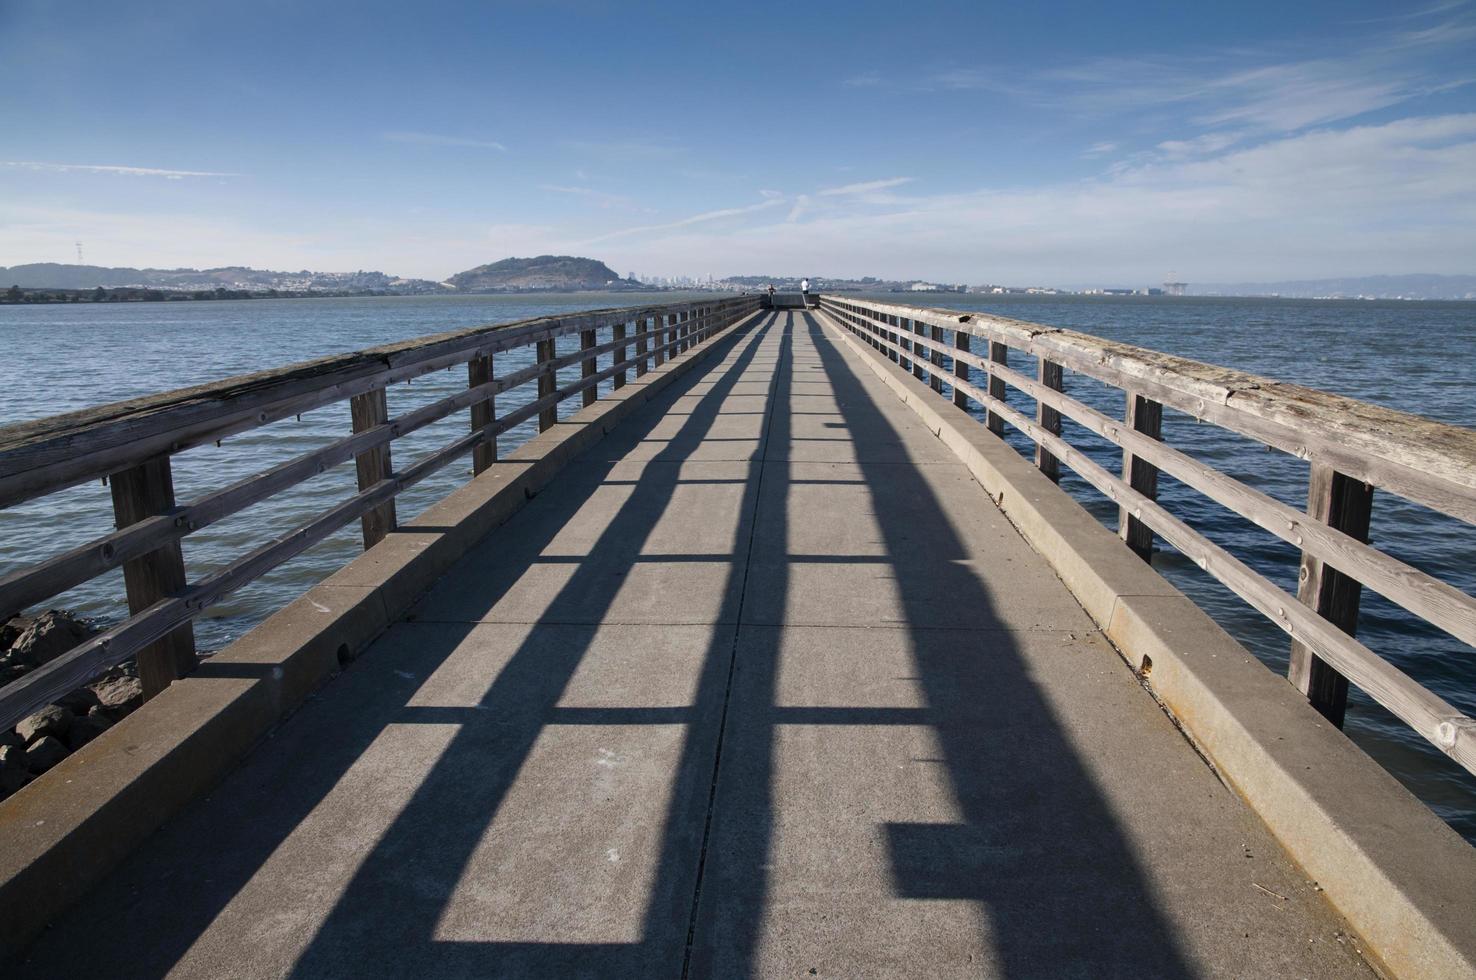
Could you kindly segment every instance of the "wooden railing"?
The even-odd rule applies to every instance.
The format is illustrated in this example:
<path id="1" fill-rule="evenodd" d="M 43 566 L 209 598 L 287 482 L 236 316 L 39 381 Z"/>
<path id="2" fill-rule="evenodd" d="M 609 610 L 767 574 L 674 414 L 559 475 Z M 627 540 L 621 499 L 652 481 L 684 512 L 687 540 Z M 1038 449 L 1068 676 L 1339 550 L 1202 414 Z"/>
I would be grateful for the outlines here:
<path id="1" fill-rule="evenodd" d="M 478 474 L 496 459 L 496 436 L 536 416 L 540 432 L 556 424 L 558 404 L 579 393 L 585 406 L 595 402 L 601 381 L 622 388 L 632 370 L 638 376 L 760 307 L 759 296 L 579 313 L 447 333 L 0 428 L 0 509 L 98 478 L 109 479 L 117 531 L 0 576 L 0 620 L 121 566 L 131 616 L 0 690 L 0 731 L 128 658 L 136 657 L 146 697 L 193 669 L 196 659 L 191 621 L 216 602 L 359 518 L 366 550 L 396 527 L 395 496 L 470 452 Z M 172 455 L 342 400 L 350 401 L 351 434 L 187 503 L 176 503 L 171 472 Z M 356 464 L 359 493 L 214 572 L 189 583 L 179 542 L 188 535 L 352 459 Z M 389 417 L 385 387 L 460 364 L 468 365 L 468 388 L 395 417 Z M 470 432 L 399 470 L 392 464 L 391 443 L 457 411 L 470 411 Z M 496 377 L 494 356 L 531 345 L 536 351 L 535 363 Z M 524 384 L 536 384 L 536 398 L 514 411 L 497 416 L 495 397 Z M 576 334 L 578 350 L 558 355 L 557 339 Z M 561 385 L 558 371 L 579 365 L 579 379 Z"/>
<path id="2" fill-rule="evenodd" d="M 947 385 L 957 406 L 981 405 L 989 429 L 1000 434 L 1008 424 L 1034 442 L 1036 465 L 1055 480 L 1063 463 L 1120 508 L 1119 534 L 1138 555 L 1148 559 L 1156 533 L 1292 637 L 1289 677 L 1327 718 L 1341 726 L 1350 681 L 1470 771 L 1476 772 L 1476 722 L 1355 639 L 1360 591 L 1366 586 L 1469 646 L 1476 646 L 1476 598 L 1367 544 L 1372 496 L 1377 487 L 1468 523 L 1476 523 L 1476 432 L 1334 395 L 1070 331 L 995 316 L 822 295 L 820 309 L 941 394 Z M 1160 441 L 1164 406 L 1310 462 L 1308 509 L 1303 513 Z M 1302 550 L 1298 595 L 1292 596 L 1156 503 L 1159 471 Z M 1095 379 L 1125 393 L 1124 418 L 1114 418 L 1064 393 L 1063 369 Z M 1061 437 L 1063 416 L 1122 449 L 1124 467 L 1116 475 Z M 1032 356 L 1037 369 L 1033 378 L 1008 366 L 1011 350 Z M 1006 385 L 1036 402 L 1033 417 L 1007 404 Z M 971 367 L 988 379 L 982 388 L 969 380 Z"/>

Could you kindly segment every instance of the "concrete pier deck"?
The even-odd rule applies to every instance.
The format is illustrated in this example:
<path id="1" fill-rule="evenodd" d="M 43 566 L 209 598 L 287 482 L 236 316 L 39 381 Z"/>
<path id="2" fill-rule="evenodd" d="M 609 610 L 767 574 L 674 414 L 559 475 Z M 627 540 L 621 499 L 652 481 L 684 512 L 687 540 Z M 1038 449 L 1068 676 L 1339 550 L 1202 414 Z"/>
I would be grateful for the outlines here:
<path id="1" fill-rule="evenodd" d="M 449 977 L 1370 976 L 1344 925 L 1238 797 L 1219 782 L 1061 583 L 949 451 L 814 311 L 780 310 L 757 317 L 724 337 L 707 361 L 599 441 L 507 523 L 481 541 L 417 606 L 287 722 L 212 794 L 169 823 L 35 944 L 16 976 Z"/>

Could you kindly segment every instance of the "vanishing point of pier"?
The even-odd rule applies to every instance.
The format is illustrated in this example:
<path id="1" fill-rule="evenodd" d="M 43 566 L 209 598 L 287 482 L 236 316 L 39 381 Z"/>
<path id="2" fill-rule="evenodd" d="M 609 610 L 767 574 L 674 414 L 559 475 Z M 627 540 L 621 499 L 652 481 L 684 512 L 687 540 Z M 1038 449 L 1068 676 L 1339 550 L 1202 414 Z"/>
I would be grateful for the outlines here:
<path id="1" fill-rule="evenodd" d="M 24 608 L 121 565 L 134 616 L 0 693 L 7 726 L 134 655 L 152 700 L 0 805 L 0 949 L 6 976 L 583 977 L 1222 976 L 1458 976 L 1476 964 L 1476 860 L 1470 847 L 1342 736 L 1336 725 L 1350 680 L 1469 766 L 1473 724 L 1360 645 L 1345 621 L 1348 597 L 1374 587 L 1458 636 L 1471 636 L 1474 602 L 1364 543 L 1374 485 L 1471 519 L 1471 433 L 1301 389 L 1249 388 L 1231 372 L 1034 325 L 836 297 L 737 297 L 681 307 L 604 311 L 456 333 L 0 430 L 0 506 L 110 475 L 119 531 L 0 580 L 5 609 Z M 366 553 L 227 649 L 195 665 L 189 621 L 216 599 L 355 520 L 363 525 Z M 167 460 L 177 452 L 347 399 L 344 439 L 196 502 L 174 500 Z M 178 542 L 196 528 L 353 459 L 359 495 L 231 565 L 190 581 Z M 1310 460 L 1310 511 L 1293 510 L 1179 454 L 1159 438 L 1165 405 Z M 1292 682 L 1268 671 L 1145 563 L 1156 533 L 1285 626 L 1295 645 Z M 1289 597 L 1155 503 L 1158 473 L 1169 473 L 1304 549 L 1303 594 Z M 394 496 L 437 467 L 470 460 L 477 476 L 411 521 L 396 520 Z M 394 417 L 385 388 L 426 372 L 467 364 L 465 392 Z M 393 440 L 454 411 L 472 419 L 458 443 L 414 462 L 391 458 Z M 1070 468 L 1122 506 L 1119 534 L 1101 525 L 1055 484 Z M 1129 410 L 1115 420 L 1068 397 L 1075 372 L 1123 388 Z M 1111 473 L 1068 444 L 1073 425 L 1120 441 L 1124 469 Z M 501 458 L 495 436 L 534 418 L 542 432 Z M 498 374 L 505 351 L 535 347 L 530 366 Z M 497 398 L 522 383 L 537 391 L 502 415 Z M 1010 426 L 1039 447 L 1029 459 L 999 437 Z"/>

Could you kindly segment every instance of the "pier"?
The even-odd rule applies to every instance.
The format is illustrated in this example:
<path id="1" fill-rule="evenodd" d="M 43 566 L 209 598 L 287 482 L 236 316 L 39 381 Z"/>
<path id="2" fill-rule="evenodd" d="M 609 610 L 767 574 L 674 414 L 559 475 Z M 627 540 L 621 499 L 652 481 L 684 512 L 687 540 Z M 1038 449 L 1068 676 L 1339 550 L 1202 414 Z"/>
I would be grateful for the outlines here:
<path id="1" fill-rule="evenodd" d="M 1367 542 L 1375 488 L 1476 521 L 1476 432 L 1077 333 L 994 317 L 828 295 L 757 297 L 581 313 L 446 334 L 0 429 L 0 507 L 108 477 L 117 531 L 0 578 L 0 612 L 9 615 L 121 567 L 131 616 L 0 691 L 4 729 L 121 662 L 137 659 L 148 703 L 0 804 L 0 961 L 7 976 L 830 976 L 1468 976 L 1476 971 L 1476 852 L 1338 731 L 1351 682 L 1468 769 L 1476 767 L 1476 724 L 1357 641 L 1358 595 L 1370 588 L 1467 643 L 1476 642 L 1476 600 Z M 223 651 L 197 663 L 190 622 L 216 601 L 356 521 L 365 552 Z M 193 501 L 174 499 L 171 456 L 335 404 L 345 410 L 343 438 Z M 352 460 L 358 494 L 226 566 L 191 578 L 180 543 L 197 530 Z M 1165 408 L 1309 461 L 1308 508 L 1278 502 L 1161 440 Z M 1154 539 L 1167 542 L 1287 631 L 1292 676 L 1274 675 L 1152 567 Z M 1298 595 L 1286 593 L 1156 501 L 1161 472 L 1302 550 Z M 394 502 L 403 489 L 450 465 L 469 466 L 469 481 L 411 520 L 400 520 Z M 389 388 L 446 368 L 467 374 L 464 391 L 395 415 Z M 396 439 L 456 414 L 468 419 L 455 442 L 412 461 L 393 456 Z M 1121 508 L 1117 529 L 1105 528 L 1057 485 L 1069 470 Z M 1121 390 L 1124 413 L 1113 418 L 1070 396 L 1077 376 Z M 1122 447 L 1122 469 L 1109 471 L 1070 443 L 1074 426 Z M 502 455 L 496 437 L 533 420 L 539 434 Z M 1036 444 L 1029 458 L 1001 438 L 1008 429 Z M 515 389 L 533 394 L 500 413 L 498 398 Z M 518 350 L 534 351 L 526 367 L 500 366 Z"/>

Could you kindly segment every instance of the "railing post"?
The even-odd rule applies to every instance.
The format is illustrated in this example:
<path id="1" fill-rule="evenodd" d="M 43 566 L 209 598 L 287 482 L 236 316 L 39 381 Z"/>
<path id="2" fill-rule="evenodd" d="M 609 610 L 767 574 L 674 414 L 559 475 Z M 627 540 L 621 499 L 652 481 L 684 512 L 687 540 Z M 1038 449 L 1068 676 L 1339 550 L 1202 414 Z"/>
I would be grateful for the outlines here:
<path id="1" fill-rule="evenodd" d="M 927 348 L 920 346 L 915 340 L 911 342 L 913 357 L 913 374 L 919 380 L 923 380 L 926 373 L 924 365 L 928 360 Z M 910 332 L 915 336 L 924 336 L 925 325 L 916 320 L 909 320 Z"/>
<path id="2" fill-rule="evenodd" d="M 1308 512 L 1310 517 L 1367 544 L 1373 495 L 1373 487 L 1336 471 L 1325 464 L 1312 463 L 1309 483 Z M 1356 633 L 1362 584 L 1304 552 L 1300 565 L 1298 599 L 1350 636 Z M 1313 707 L 1340 729 L 1343 725 L 1348 691 L 1348 680 L 1319 658 L 1300 642 L 1293 640 L 1288 675 L 1291 682 L 1307 696 Z"/>
<path id="3" fill-rule="evenodd" d="M 494 374 L 493 355 L 473 358 L 468 362 L 468 386 L 474 388 L 492 382 Z M 470 426 L 472 431 L 479 431 L 492 425 L 495 420 L 495 402 L 492 396 L 483 401 L 475 403 L 470 407 Z M 496 436 L 489 436 L 487 440 L 475 447 L 473 451 L 473 471 L 476 476 L 488 469 L 497 458 Z"/>
<path id="4" fill-rule="evenodd" d="M 1037 380 L 1042 386 L 1057 391 L 1063 391 L 1063 370 L 1060 364 L 1038 355 L 1037 360 Z M 1051 434 L 1059 436 L 1061 432 L 1061 417 L 1060 412 L 1037 399 L 1036 418 L 1037 424 Z M 1060 481 L 1060 467 L 1059 460 L 1037 442 L 1035 449 L 1035 459 L 1038 469 L 1055 483 Z"/>
<path id="5" fill-rule="evenodd" d="M 581 361 L 581 378 L 586 380 L 598 372 L 597 356 L 588 355 Z M 581 350 L 587 351 L 596 346 L 596 331 L 592 329 L 580 332 Z M 592 385 L 582 391 L 582 405 L 586 407 L 595 403 L 598 397 L 597 385 Z"/>
<path id="6" fill-rule="evenodd" d="M 942 374 L 943 358 L 941 347 L 944 340 L 943 327 L 936 325 L 931 325 L 929 335 L 934 345 L 929 352 L 928 359 L 931 366 L 930 372 L 930 385 L 935 392 L 941 394 L 943 386 Z"/>
<path id="7" fill-rule="evenodd" d="M 955 328 L 954 335 L 954 346 L 957 351 L 968 353 L 970 349 L 970 334 Z M 953 374 L 956 379 L 961 379 L 967 382 L 969 375 L 969 365 L 955 356 L 953 363 Z M 968 396 L 962 389 L 955 385 L 953 389 L 953 404 L 958 408 L 967 410 L 968 404 Z"/>
<path id="8" fill-rule="evenodd" d="M 1162 404 L 1128 390 L 1126 394 L 1126 420 L 1128 427 L 1161 442 Z M 1157 498 L 1158 467 L 1124 449 L 1123 479 L 1136 491 L 1151 500 Z M 1122 506 L 1119 517 L 1119 534 L 1129 547 L 1144 560 L 1151 562 L 1153 535 L 1151 528 L 1135 517 L 1127 506 Z"/>
<path id="9" fill-rule="evenodd" d="M 622 368 L 613 375 L 613 389 L 620 389 L 626 384 L 628 369 Z M 624 344 L 615 348 L 613 353 L 614 363 L 617 365 L 625 361 L 630 348 Z M 618 341 L 625 339 L 626 335 L 626 324 L 622 322 L 614 325 L 612 329 L 613 340 Z"/>
<path id="10" fill-rule="evenodd" d="M 889 350 L 892 360 L 900 365 L 904 370 L 909 367 L 908 360 L 902 353 L 905 348 L 899 332 L 895 330 L 887 330 L 886 336 L 893 346 Z M 890 327 L 897 327 L 896 316 L 883 314 L 883 322 Z"/>
<path id="11" fill-rule="evenodd" d="M 537 378 L 537 399 L 542 399 L 554 394 L 557 389 L 557 371 L 547 370 Z M 537 342 L 536 349 L 537 364 L 546 365 L 556 357 L 556 340 L 551 338 L 547 340 Z M 550 430 L 557 422 L 557 405 L 551 405 L 539 411 L 538 424 L 540 432 Z"/>
<path id="12" fill-rule="evenodd" d="M 636 341 L 635 345 L 636 359 L 636 367 L 635 371 L 637 379 L 647 373 L 647 355 L 649 340 L 647 329 L 649 318 L 643 317 L 635 321 Z"/>
<path id="13" fill-rule="evenodd" d="M 388 422 L 387 394 L 383 386 L 352 397 L 350 403 L 352 430 L 357 433 Z M 387 442 L 355 456 L 358 489 L 363 492 L 393 474 L 390 446 Z M 361 526 L 365 551 L 376 544 L 397 526 L 395 502 L 392 498 L 362 515 Z"/>
<path id="14" fill-rule="evenodd" d="M 1004 344 L 990 339 L 989 344 L 989 362 L 1007 365 L 1008 347 Z M 1006 387 L 1003 379 L 998 377 L 990 370 L 987 390 L 992 397 L 1002 402 L 1006 397 Z M 986 426 L 997 435 L 1004 435 L 1005 424 L 1003 417 L 991 410 L 986 413 Z"/>
<path id="15" fill-rule="evenodd" d="M 656 331 L 653 338 L 652 345 L 653 354 L 652 361 L 653 369 L 662 365 L 665 360 L 665 346 L 670 337 L 670 329 L 669 324 L 674 324 L 681 314 L 673 314 L 669 319 L 665 314 L 656 319 Z"/>
<path id="16" fill-rule="evenodd" d="M 173 509 L 175 503 L 170 460 L 168 456 L 160 456 L 111 476 L 109 480 L 116 526 L 120 529 Z M 160 600 L 179 594 L 187 584 L 180 542 L 175 540 L 147 554 L 123 563 L 123 573 L 130 613 L 136 615 Z M 137 662 L 144 698 L 151 698 L 167 687 L 172 681 L 190 674 L 195 669 L 196 657 L 192 623 L 187 622 L 138 652 Z"/>

